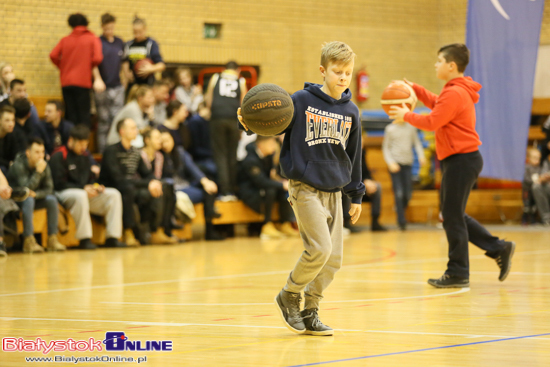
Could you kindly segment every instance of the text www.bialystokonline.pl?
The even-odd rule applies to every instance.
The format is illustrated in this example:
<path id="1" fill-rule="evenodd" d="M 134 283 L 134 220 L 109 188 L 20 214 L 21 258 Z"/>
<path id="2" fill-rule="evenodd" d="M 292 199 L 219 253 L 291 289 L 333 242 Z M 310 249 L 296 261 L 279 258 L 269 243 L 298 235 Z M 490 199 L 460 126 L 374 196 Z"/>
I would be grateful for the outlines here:
<path id="1" fill-rule="evenodd" d="M 84 363 L 135 363 L 139 364 L 143 363 L 147 363 L 147 356 L 138 357 L 106 356 L 108 355 L 100 356 L 86 357 L 82 356 L 78 357 L 72 356 L 67 356 L 57 355 L 50 357 L 25 357 L 25 361 L 28 363 L 46 363 L 50 362 L 55 363 L 71 363 L 73 364 Z"/>

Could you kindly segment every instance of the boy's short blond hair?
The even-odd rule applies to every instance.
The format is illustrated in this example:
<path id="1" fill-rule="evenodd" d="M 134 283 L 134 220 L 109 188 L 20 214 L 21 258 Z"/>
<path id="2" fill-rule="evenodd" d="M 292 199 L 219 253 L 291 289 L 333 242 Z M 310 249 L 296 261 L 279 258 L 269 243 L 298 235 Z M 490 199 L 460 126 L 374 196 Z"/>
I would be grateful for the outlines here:
<path id="1" fill-rule="evenodd" d="M 356 56 L 350 46 L 342 42 L 337 41 L 333 41 L 324 44 L 321 53 L 321 65 L 326 68 L 329 63 L 338 63 L 347 64 L 354 60 L 355 56 Z"/>

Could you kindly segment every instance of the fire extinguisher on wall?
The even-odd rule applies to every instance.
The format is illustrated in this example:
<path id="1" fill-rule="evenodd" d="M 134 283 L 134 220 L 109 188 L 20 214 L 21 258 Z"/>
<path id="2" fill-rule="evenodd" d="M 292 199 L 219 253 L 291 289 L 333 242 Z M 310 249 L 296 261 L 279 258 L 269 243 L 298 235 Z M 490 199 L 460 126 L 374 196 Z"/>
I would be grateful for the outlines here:
<path id="1" fill-rule="evenodd" d="M 356 77 L 357 79 L 357 100 L 361 102 L 364 102 L 368 100 L 369 96 L 369 80 L 370 78 L 368 73 L 367 72 L 365 67 L 362 67 L 359 72 L 358 72 Z"/>

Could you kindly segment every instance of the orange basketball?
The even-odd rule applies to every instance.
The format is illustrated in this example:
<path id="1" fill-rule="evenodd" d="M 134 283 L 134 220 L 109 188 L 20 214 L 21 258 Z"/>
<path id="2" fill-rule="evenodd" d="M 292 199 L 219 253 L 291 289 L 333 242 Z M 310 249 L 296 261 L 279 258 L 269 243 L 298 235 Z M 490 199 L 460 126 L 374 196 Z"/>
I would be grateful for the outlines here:
<path id="1" fill-rule="evenodd" d="M 136 73 L 146 64 L 154 65 L 152 64 L 154 64 L 152 60 L 148 58 L 145 58 L 138 61 L 134 64 L 134 72 Z"/>
<path id="2" fill-rule="evenodd" d="M 408 106 L 411 111 L 413 111 L 415 107 L 417 102 L 417 98 L 415 93 L 412 87 L 408 84 L 402 81 L 392 81 L 383 91 L 381 100 L 381 104 L 385 112 L 389 114 L 391 106 L 395 105 L 400 106 L 404 103 Z"/>

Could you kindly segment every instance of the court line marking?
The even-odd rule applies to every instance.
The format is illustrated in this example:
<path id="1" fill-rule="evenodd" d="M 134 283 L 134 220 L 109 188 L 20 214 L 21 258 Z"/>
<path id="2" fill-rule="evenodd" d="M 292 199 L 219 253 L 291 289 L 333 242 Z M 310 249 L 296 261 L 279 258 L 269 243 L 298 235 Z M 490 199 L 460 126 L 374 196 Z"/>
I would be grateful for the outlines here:
<path id="1" fill-rule="evenodd" d="M 162 284 L 199 281 L 203 280 L 226 279 L 272 275 L 287 274 L 292 270 L 282 270 L 280 271 L 274 271 L 253 273 L 212 276 L 186 279 L 179 279 L 139 282 L 102 285 L 82 287 L 36 291 L 2 294 L 0 294 L 0 297 L 4 297 L 24 295 L 31 295 L 75 291 L 134 286 Z M 448 260 L 447 256 L 439 258 L 408 260 L 389 262 L 352 265 L 343 265 L 341 270 L 353 270 L 354 268 L 383 266 L 394 265 L 401 265 L 441 261 Z M 543 254 L 550 253 L 550 250 L 539 250 L 535 251 L 516 252 L 514 256 Z M 482 258 L 486 258 L 486 255 L 475 255 L 470 257 L 470 260 Z"/>
<path id="2" fill-rule="evenodd" d="M 141 305 L 176 306 L 247 306 L 270 305 L 274 305 L 274 302 L 264 303 L 152 303 L 140 302 L 104 301 L 98 303 L 109 304 L 118 304 Z M 327 300 L 323 300 L 323 304 L 330 303 L 342 303 L 365 302 L 396 300 L 442 297 L 445 296 L 459 294 L 469 292 L 471 288 L 464 288 L 453 292 L 430 295 L 424 295 L 403 297 L 372 299 L 348 300 L 339 300 L 333 301 Z"/>
<path id="3" fill-rule="evenodd" d="M 414 353 L 434 350 L 463 347 L 471 345 L 475 345 L 491 343 L 513 340 L 532 338 L 543 336 L 548 336 L 550 333 L 546 333 L 542 334 L 538 334 L 516 337 L 483 341 L 468 343 L 450 345 L 438 347 L 427 348 L 405 351 L 389 353 L 373 355 L 342 359 L 304 364 L 288 366 L 291 367 L 302 367 L 319 365 L 326 364 L 345 362 L 367 359 L 372 358 L 383 357 L 397 355 Z"/>
<path id="4" fill-rule="evenodd" d="M 72 319 L 44 318 L 33 318 L 11 317 L 0 317 L 0 320 L 11 321 L 23 320 L 24 321 L 47 321 L 70 322 L 87 322 L 110 323 L 119 323 L 132 325 L 163 326 L 181 327 L 184 326 L 203 326 L 222 327 L 245 328 L 274 329 L 288 329 L 283 326 L 249 325 L 214 324 L 196 323 L 177 323 L 157 322 L 135 321 L 111 320 L 94 320 Z M 393 334 L 429 335 L 446 336 L 461 336 L 467 338 L 489 337 L 496 338 L 516 338 L 512 336 L 489 335 L 473 334 L 436 333 L 406 331 L 384 330 L 369 330 L 347 329 L 335 329 L 335 331 L 342 332 L 382 333 Z M 542 340 L 550 340 L 550 338 L 538 338 Z"/>

